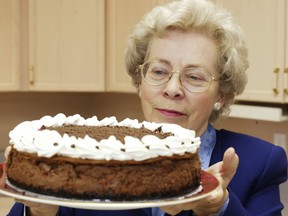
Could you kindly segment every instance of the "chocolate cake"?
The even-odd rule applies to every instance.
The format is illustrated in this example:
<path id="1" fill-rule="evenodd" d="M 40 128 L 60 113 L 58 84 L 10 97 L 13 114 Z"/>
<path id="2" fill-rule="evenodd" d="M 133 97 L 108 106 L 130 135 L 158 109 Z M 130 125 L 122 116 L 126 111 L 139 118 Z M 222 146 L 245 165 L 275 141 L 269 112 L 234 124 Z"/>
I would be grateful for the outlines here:
<path id="1" fill-rule="evenodd" d="M 140 123 L 136 120 L 126 119 L 119 123 L 114 116 L 99 120 L 95 116 L 87 119 L 77 115 L 67 117 L 63 114 L 59 114 L 54 117 L 46 116 L 38 120 L 24 122 L 15 127 L 9 134 L 12 147 L 8 157 L 7 166 L 7 177 L 9 182 L 19 188 L 42 194 L 66 198 L 87 199 L 136 200 L 159 199 L 183 195 L 199 187 L 201 178 L 201 168 L 198 153 L 200 142 L 199 137 L 195 137 L 195 132 L 173 124 L 163 124 L 144 121 Z"/>

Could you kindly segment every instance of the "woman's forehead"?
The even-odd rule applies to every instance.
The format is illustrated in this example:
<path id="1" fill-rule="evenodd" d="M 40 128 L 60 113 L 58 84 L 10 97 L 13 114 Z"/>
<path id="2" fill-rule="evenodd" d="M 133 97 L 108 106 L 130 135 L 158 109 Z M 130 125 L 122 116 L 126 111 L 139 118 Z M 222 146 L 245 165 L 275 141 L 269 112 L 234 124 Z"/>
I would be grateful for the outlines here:
<path id="1" fill-rule="evenodd" d="M 161 59 L 161 61 L 169 62 L 169 65 L 186 67 L 188 65 L 197 65 L 206 68 L 213 73 L 216 69 L 217 54 L 218 54 L 216 45 L 214 41 L 208 37 L 203 34 L 195 32 L 170 31 L 162 37 L 156 37 L 151 40 L 147 55 L 145 61 L 149 61 L 155 59 Z"/>

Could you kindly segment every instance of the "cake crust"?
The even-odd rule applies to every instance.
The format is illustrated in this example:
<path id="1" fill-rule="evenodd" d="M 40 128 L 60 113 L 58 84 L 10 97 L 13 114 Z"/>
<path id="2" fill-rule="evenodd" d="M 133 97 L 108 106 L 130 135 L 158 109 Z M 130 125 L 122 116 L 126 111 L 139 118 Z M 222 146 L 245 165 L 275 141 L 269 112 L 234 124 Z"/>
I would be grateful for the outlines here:
<path id="1" fill-rule="evenodd" d="M 114 161 L 103 163 L 96 163 L 91 160 L 72 159 L 65 160 L 64 156 L 57 159 L 45 158 L 12 149 L 7 164 L 7 171 L 8 179 L 13 185 L 37 193 L 65 198 L 86 199 L 134 200 L 168 198 L 185 194 L 197 188 L 200 184 L 201 172 L 199 159 L 196 155 L 192 155 L 182 158 L 174 158 L 164 157 L 155 161 L 151 161 L 148 163 L 133 163 Z"/>

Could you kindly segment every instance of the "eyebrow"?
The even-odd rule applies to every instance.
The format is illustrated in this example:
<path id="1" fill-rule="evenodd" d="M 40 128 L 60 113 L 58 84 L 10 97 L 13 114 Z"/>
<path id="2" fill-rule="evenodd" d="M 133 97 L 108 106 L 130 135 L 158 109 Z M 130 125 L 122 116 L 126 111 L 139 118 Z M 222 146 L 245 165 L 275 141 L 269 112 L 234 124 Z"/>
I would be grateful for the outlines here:
<path id="1" fill-rule="evenodd" d="M 150 60 L 151 61 L 157 61 L 161 63 L 164 63 L 170 66 L 171 68 L 172 66 L 171 62 L 165 59 L 159 58 L 157 57 Z"/>

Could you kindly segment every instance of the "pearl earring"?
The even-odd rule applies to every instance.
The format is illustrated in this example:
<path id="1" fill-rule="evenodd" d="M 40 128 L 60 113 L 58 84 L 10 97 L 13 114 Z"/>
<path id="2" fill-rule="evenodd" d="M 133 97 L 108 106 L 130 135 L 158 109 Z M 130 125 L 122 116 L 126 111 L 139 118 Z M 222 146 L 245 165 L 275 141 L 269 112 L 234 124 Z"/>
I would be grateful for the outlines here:
<path id="1" fill-rule="evenodd" d="M 216 102 L 214 105 L 213 109 L 215 110 L 213 111 L 219 111 L 221 107 L 221 103 L 220 102 Z"/>

